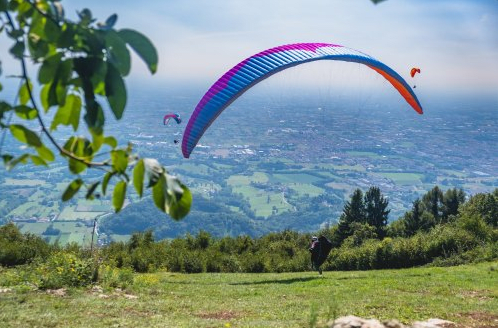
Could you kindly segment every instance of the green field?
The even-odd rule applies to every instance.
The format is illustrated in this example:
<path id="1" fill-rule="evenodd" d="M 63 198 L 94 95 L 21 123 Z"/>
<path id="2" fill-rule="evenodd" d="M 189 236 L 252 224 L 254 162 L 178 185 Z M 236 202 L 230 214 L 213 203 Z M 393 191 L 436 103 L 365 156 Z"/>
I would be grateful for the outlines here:
<path id="1" fill-rule="evenodd" d="M 272 174 L 272 177 L 271 181 L 274 182 L 279 182 L 285 184 L 293 183 L 304 184 L 309 184 L 323 180 L 320 178 L 309 174 L 303 173 L 294 173 L 290 174 Z"/>
<path id="2" fill-rule="evenodd" d="M 51 244 L 57 240 L 62 245 L 72 242 L 75 242 L 82 246 L 89 246 L 91 241 L 91 237 L 93 226 L 87 226 L 80 222 L 56 222 L 20 223 L 21 232 L 26 233 L 27 232 L 42 236 L 44 238 L 50 238 Z M 57 236 L 47 236 L 42 234 L 50 225 L 62 232 Z"/>
<path id="3" fill-rule="evenodd" d="M 408 173 L 386 172 L 380 172 L 382 173 L 377 173 L 377 174 L 382 176 L 393 181 L 395 184 L 400 185 L 417 185 L 421 184 L 421 179 L 423 178 L 423 174 L 413 173 Z"/>
<path id="4" fill-rule="evenodd" d="M 65 296 L 58 296 L 49 292 L 31 291 L 25 286 L 11 286 L 5 291 L 0 293 L 0 319 L 3 325 L 14 328 L 23 327 L 172 327 L 325 327 L 325 323 L 338 316 L 353 315 L 382 320 L 397 319 L 406 324 L 431 318 L 439 318 L 455 322 L 458 327 L 496 327 L 498 318 L 498 262 L 454 267 L 367 271 L 335 272 L 324 272 L 322 278 L 314 272 L 268 274 L 185 274 L 162 272 L 150 274 L 134 274 L 134 284 L 124 291 L 110 289 L 100 292 L 90 289 L 73 289 L 65 292 Z"/>
<path id="5" fill-rule="evenodd" d="M 69 221 L 88 220 L 92 220 L 96 217 L 100 215 L 105 214 L 105 212 L 85 211 L 77 211 L 77 206 L 66 206 L 59 215 L 57 219 L 59 221 Z"/>

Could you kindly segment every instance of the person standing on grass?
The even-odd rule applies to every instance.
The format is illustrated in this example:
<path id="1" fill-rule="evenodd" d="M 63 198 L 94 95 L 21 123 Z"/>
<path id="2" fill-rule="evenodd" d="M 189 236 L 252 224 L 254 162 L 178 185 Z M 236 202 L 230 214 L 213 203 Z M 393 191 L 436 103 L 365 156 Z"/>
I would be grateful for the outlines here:
<path id="1" fill-rule="evenodd" d="M 309 249 L 311 255 L 311 259 L 312 269 L 314 270 L 318 270 L 318 271 L 321 276 L 322 272 L 322 271 L 319 264 L 318 265 L 319 260 L 320 250 L 320 243 L 317 236 L 313 236 L 311 242 Z"/>
<path id="2" fill-rule="evenodd" d="M 332 243 L 324 236 L 320 234 L 320 237 L 313 236 L 309 249 L 311 256 L 311 261 L 313 270 L 317 270 L 321 276 L 322 272 L 321 265 L 325 262 L 332 248 Z"/>

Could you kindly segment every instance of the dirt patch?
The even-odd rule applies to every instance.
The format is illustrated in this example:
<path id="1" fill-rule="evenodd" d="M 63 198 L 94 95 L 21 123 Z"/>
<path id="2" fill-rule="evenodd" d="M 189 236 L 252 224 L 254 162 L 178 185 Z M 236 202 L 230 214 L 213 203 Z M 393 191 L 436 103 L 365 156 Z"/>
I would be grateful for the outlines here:
<path id="1" fill-rule="evenodd" d="M 197 316 L 202 318 L 205 319 L 229 320 L 238 318 L 241 316 L 240 314 L 230 310 L 228 311 L 207 312 L 202 312 L 197 314 Z"/>
<path id="2" fill-rule="evenodd" d="M 46 292 L 48 294 L 54 295 L 56 296 L 63 297 L 67 295 L 67 289 L 65 288 L 62 288 L 58 289 L 47 289 Z"/>
<path id="3" fill-rule="evenodd" d="M 498 328 L 498 315 L 486 312 L 471 312 L 469 313 L 461 313 L 457 315 L 462 319 L 458 321 L 465 322 L 465 325 L 458 325 L 458 327 L 480 328 Z"/>
<path id="4" fill-rule="evenodd" d="M 482 290 L 480 291 L 466 291 L 461 294 L 461 295 L 465 297 L 472 298 L 480 300 L 488 300 L 493 298 L 487 295 L 486 294 L 490 291 L 486 290 Z"/>

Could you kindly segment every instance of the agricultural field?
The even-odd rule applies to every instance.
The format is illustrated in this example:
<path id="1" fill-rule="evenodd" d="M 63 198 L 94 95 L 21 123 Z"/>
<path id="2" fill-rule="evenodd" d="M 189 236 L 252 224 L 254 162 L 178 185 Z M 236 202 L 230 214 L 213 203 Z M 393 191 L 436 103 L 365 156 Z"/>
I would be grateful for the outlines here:
<path id="1" fill-rule="evenodd" d="M 93 227 L 93 225 L 87 225 L 81 222 L 23 222 L 19 224 L 21 232 L 25 233 L 29 232 L 46 238 L 51 243 L 57 242 L 61 245 L 65 245 L 68 243 L 74 242 L 82 246 L 90 246 Z M 43 235 L 43 233 L 50 225 L 55 229 L 61 230 L 59 235 Z"/>
<path id="2" fill-rule="evenodd" d="M 379 173 L 375 173 L 383 177 L 393 181 L 396 185 L 416 185 L 421 184 L 421 179 L 423 178 L 423 174 L 413 173 L 408 173 L 388 172 L 383 172 Z"/>

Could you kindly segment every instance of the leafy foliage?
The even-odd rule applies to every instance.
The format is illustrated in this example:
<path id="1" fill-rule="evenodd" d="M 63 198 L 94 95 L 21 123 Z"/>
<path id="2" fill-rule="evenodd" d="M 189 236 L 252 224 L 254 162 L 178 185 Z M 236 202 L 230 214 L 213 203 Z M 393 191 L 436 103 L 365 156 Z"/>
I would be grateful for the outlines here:
<path id="1" fill-rule="evenodd" d="M 52 248 L 41 238 L 32 234 L 22 234 L 16 226 L 12 222 L 0 227 L 0 266 L 12 266 L 26 264 L 31 262 L 37 258 L 47 258 Z"/>
<path id="2" fill-rule="evenodd" d="M 156 49 L 147 37 L 135 30 L 115 28 L 119 16 L 113 14 L 103 22 L 97 22 L 89 9 L 80 10 L 76 22 L 66 18 L 61 2 L 48 0 L 27 1 L 15 0 L 0 0 L 0 31 L 13 41 L 9 52 L 20 64 L 21 73 L 16 77 L 22 81 L 18 92 L 19 104 L 0 102 L 0 126 L 3 133 L 9 133 L 29 150 L 19 155 L 2 153 L 2 145 L 0 145 L 0 153 L 7 169 L 30 162 L 34 164 L 47 166 L 55 160 L 54 150 L 67 160 L 69 170 L 75 177 L 61 197 L 65 201 L 69 200 L 82 189 L 86 187 L 86 199 L 92 199 L 106 193 L 111 180 L 116 181 L 112 194 L 112 203 L 116 212 L 121 210 L 125 202 L 127 187 L 131 180 L 138 194 L 143 196 L 143 184 L 152 189 L 156 206 L 177 221 L 188 215 L 192 200 L 190 190 L 176 178 L 172 176 L 155 159 L 141 158 L 134 154 L 131 145 L 119 148 L 115 137 L 105 134 L 106 118 L 101 101 L 106 101 L 114 117 L 118 120 L 123 117 L 127 101 L 127 91 L 124 79 L 131 71 L 131 58 L 130 51 L 134 51 L 144 62 L 153 75 L 157 70 L 158 58 Z M 61 126 L 70 126 L 76 136 L 69 136 L 63 144 L 59 144 L 51 134 Z M 101 169 L 104 173 L 100 180 L 88 183 L 80 176 L 89 168 Z M 14 113 L 23 120 L 35 120 L 42 134 L 35 133 L 32 124 L 10 124 L 10 117 Z M 37 78 L 30 77 L 26 68 L 28 58 L 38 70 Z M 87 132 L 80 136 L 80 120 L 85 122 Z M 33 84 L 39 85 L 41 91 L 37 102 Z M 95 159 L 108 154 L 109 158 L 101 162 Z M 128 172 L 133 171 L 131 179 Z M 45 123 L 48 117 L 50 124 Z"/>

